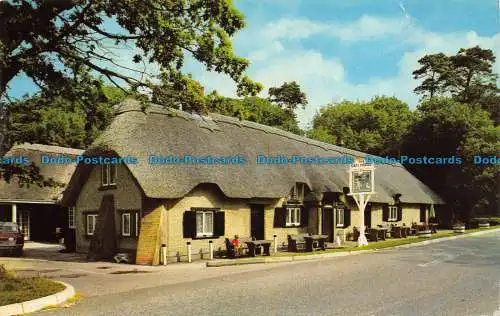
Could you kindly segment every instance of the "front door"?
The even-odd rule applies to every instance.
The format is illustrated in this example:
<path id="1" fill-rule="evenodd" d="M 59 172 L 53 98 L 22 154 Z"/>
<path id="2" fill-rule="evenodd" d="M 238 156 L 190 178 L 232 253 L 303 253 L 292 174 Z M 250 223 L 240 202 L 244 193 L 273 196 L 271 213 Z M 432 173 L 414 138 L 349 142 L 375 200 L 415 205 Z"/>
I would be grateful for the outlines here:
<path id="1" fill-rule="evenodd" d="M 370 228 L 371 226 L 371 205 L 369 204 L 367 205 L 366 206 L 364 212 L 364 223 L 367 228 Z"/>
<path id="2" fill-rule="evenodd" d="M 331 208 L 323 208 L 322 211 L 322 234 L 324 235 L 328 235 L 328 241 L 333 243 L 334 239 L 333 218 L 333 209 Z"/>
<path id="3" fill-rule="evenodd" d="M 251 205 L 251 236 L 256 238 L 258 240 L 263 240 L 264 238 L 264 206 L 262 205 Z"/>

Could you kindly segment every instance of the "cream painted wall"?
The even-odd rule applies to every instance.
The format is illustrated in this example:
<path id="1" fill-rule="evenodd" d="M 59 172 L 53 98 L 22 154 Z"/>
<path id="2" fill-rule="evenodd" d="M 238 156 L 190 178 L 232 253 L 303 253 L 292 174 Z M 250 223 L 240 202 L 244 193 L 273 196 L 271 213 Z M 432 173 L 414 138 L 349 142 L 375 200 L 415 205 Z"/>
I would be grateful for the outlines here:
<path id="1" fill-rule="evenodd" d="M 104 190 L 99 190 L 101 183 L 101 170 L 100 166 L 94 166 L 87 181 L 83 186 L 76 202 L 76 248 L 77 252 L 88 252 L 90 242 L 90 238 L 86 236 L 85 217 L 85 212 L 90 211 L 98 212 L 101 202 L 103 196 L 109 194 L 114 195 L 115 206 L 115 210 L 125 209 L 134 210 L 141 210 L 142 202 L 142 193 L 140 189 L 137 185 L 127 167 L 123 165 L 117 166 L 116 189 Z M 135 249 L 136 245 L 136 238 L 130 237 L 120 237 L 118 247 L 122 249 Z M 120 228 L 121 216 L 119 212 L 115 213 L 117 235 L 120 234 Z"/>
<path id="2" fill-rule="evenodd" d="M 199 258 L 200 251 L 206 256 L 208 256 L 209 248 L 209 240 L 213 240 L 214 249 L 225 249 L 224 237 L 208 239 L 199 239 L 183 238 L 183 215 L 185 210 L 189 210 L 193 207 L 220 208 L 225 214 L 225 236 L 231 239 L 237 234 L 241 238 L 250 237 L 250 206 L 245 200 L 237 199 L 228 199 L 223 194 L 215 185 L 200 185 L 183 198 L 178 200 L 169 200 L 167 203 L 167 250 L 169 261 L 176 261 L 179 255 L 184 262 L 187 255 L 187 241 L 191 242 L 193 254 L 193 259 Z"/>
<path id="3" fill-rule="evenodd" d="M 251 232 L 250 213 L 250 200 L 242 199 L 230 199 L 224 196 L 222 192 L 214 185 L 200 185 L 183 198 L 178 200 L 169 200 L 167 203 L 167 229 L 168 233 L 167 242 L 167 246 L 168 260 L 172 262 L 177 260 L 186 261 L 187 255 L 187 241 L 191 242 L 192 248 L 193 260 L 199 259 L 202 252 L 204 258 L 208 258 L 209 248 L 209 240 L 213 240 L 214 250 L 225 250 L 224 238 L 232 239 L 236 234 L 241 238 L 246 237 L 250 237 Z M 185 210 L 188 210 L 193 207 L 219 208 L 225 212 L 225 237 L 207 239 L 199 239 L 183 238 L 183 215 Z M 315 233 L 317 219 L 315 215 L 310 214 L 308 227 L 278 228 L 274 228 L 274 212 L 275 208 L 281 206 L 285 199 L 278 199 L 273 202 L 264 206 L 264 239 L 273 241 L 273 235 L 277 235 L 277 241 L 279 246 L 287 242 L 287 235 L 292 234 L 304 233 L 309 230 L 313 233 Z M 311 209 L 315 213 L 317 209 Z"/>

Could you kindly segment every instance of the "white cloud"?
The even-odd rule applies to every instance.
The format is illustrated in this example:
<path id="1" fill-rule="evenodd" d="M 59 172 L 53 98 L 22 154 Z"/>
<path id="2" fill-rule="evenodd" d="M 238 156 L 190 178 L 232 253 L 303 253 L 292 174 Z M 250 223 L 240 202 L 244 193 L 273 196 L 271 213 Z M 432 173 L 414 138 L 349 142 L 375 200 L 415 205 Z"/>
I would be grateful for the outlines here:
<path id="1" fill-rule="evenodd" d="M 411 23 L 410 19 L 403 17 L 399 19 L 364 16 L 350 23 L 319 22 L 302 19 L 283 19 L 270 23 L 262 30 L 245 33 L 245 41 L 253 46 L 247 48 L 249 58 L 252 63 L 248 72 L 252 78 L 264 84 L 266 88 L 280 85 L 285 81 L 297 81 L 308 96 L 309 104 L 307 108 L 297 113 L 302 127 L 307 127 L 317 110 L 322 106 L 335 100 L 347 99 L 352 100 L 368 100 L 377 95 L 395 96 L 407 102 L 413 108 L 418 101 L 418 96 L 413 93 L 413 89 L 418 85 L 418 81 L 412 79 L 412 71 L 418 68 L 418 59 L 424 55 L 440 52 L 453 54 L 463 47 L 471 47 L 476 45 L 493 50 L 496 55 L 500 57 L 500 33 L 493 36 L 480 36 L 475 31 L 444 33 L 431 32 Z M 349 82 L 347 71 L 339 59 L 334 57 L 327 57 L 320 51 L 308 49 L 301 46 L 299 39 L 314 37 L 327 41 L 333 41 L 332 37 L 348 42 L 384 39 L 406 48 L 406 52 L 394 63 L 398 63 L 398 72 L 390 76 L 381 77 L 377 76 L 367 77 L 363 84 Z M 209 90 L 216 89 L 224 95 L 235 96 L 234 83 L 225 75 L 202 72 L 194 71 L 195 78 L 201 81 Z M 496 62 L 495 71 L 500 74 L 500 63 Z"/>
<path id="2" fill-rule="evenodd" d="M 367 40 L 371 40 L 404 32 L 406 27 L 410 25 L 408 19 L 385 18 L 363 15 L 357 21 L 346 23 L 340 23 L 332 22 L 328 23 L 312 21 L 307 19 L 295 18 L 291 19 L 285 18 L 267 24 L 262 31 L 263 36 L 269 40 L 282 39 L 300 39 L 319 34 L 336 37 L 342 40 L 348 41 Z"/>

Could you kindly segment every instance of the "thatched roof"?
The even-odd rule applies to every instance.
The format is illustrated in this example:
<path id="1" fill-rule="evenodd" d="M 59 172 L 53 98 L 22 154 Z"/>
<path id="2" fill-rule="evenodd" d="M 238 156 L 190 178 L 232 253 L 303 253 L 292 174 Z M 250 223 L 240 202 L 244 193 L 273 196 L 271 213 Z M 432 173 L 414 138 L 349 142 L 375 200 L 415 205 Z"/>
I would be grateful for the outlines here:
<path id="1" fill-rule="evenodd" d="M 140 163 L 128 165 L 129 170 L 147 197 L 154 198 L 180 198 L 201 183 L 215 183 L 226 196 L 233 198 L 277 198 L 287 196 L 295 182 L 304 182 L 319 198 L 322 192 L 342 192 L 343 187 L 348 186 L 348 165 L 257 165 L 255 159 L 259 152 L 266 155 L 341 156 L 365 157 L 364 153 L 328 144 L 292 134 L 276 128 L 217 114 L 211 114 L 205 117 L 172 109 L 166 109 L 157 105 L 150 105 L 144 112 L 138 102 L 133 100 L 127 100 L 122 103 L 112 124 L 91 147 L 85 154 L 91 155 L 106 152 L 112 152 L 122 157 L 136 156 Z M 372 197 L 371 201 L 386 203 L 393 202 L 393 194 L 401 194 L 400 202 L 415 203 L 442 203 L 442 200 L 425 185 L 413 176 L 401 165 L 378 165 L 375 174 L 377 195 Z M 161 155 L 226 156 L 239 154 L 247 158 L 247 165 L 150 165 L 146 158 L 151 154 Z M 88 173 L 89 166 L 80 166 L 78 174 L 73 177 L 68 194 L 74 198 Z"/>
<path id="2" fill-rule="evenodd" d="M 26 157 L 40 168 L 40 174 L 47 178 L 51 178 L 58 183 L 67 184 L 69 181 L 76 167 L 76 164 L 40 164 L 42 155 L 67 157 L 71 158 L 83 153 L 83 151 L 77 149 L 37 144 L 33 144 L 23 143 L 25 144 L 15 145 L 6 153 L 5 157 L 18 157 L 22 156 Z M 21 187 L 15 177 L 8 184 L 2 179 L 0 179 L 0 202 L 26 202 L 54 203 L 61 198 L 65 187 L 41 187 L 35 184 Z"/>

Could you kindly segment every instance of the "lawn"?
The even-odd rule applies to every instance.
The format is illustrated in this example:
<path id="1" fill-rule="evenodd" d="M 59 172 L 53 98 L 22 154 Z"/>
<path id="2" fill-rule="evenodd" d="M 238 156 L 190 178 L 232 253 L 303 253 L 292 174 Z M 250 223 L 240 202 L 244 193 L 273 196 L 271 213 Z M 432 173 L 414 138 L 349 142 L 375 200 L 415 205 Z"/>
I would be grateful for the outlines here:
<path id="1" fill-rule="evenodd" d="M 23 278 L 17 277 L 12 273 L 6 271 L 4 267 L 0 264 L 0 306 L 12 304 L 30 300 L 54 294 L 65 289 L 65 286 L 59 283 L 51 281 L 47 279 L 35 277 Z"/>

